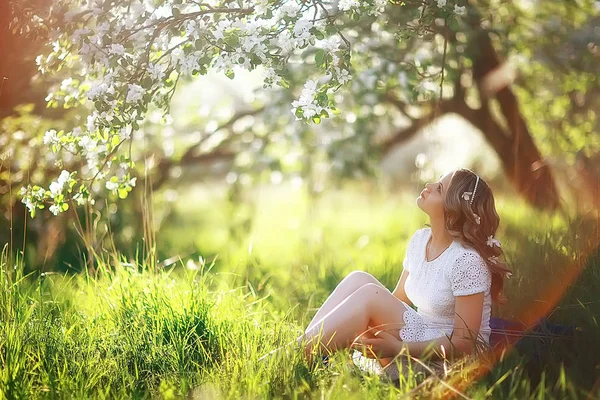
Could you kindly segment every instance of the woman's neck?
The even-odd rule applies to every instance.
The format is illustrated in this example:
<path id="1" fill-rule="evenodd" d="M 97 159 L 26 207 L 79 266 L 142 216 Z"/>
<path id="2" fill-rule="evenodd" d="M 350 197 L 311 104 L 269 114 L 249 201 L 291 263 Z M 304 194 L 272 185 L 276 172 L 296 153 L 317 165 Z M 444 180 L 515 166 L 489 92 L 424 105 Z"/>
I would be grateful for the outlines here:
<path id="1" fill-rule="evenodd" d="M 445 223 L 443 220 L 435 219 L 430 220 L 431 230 L 431 236 L 430 249 L 435 250 L 445 249 L 447 247 L 453 242 L 453 238 L 448 232 L 445 227 Z"/>

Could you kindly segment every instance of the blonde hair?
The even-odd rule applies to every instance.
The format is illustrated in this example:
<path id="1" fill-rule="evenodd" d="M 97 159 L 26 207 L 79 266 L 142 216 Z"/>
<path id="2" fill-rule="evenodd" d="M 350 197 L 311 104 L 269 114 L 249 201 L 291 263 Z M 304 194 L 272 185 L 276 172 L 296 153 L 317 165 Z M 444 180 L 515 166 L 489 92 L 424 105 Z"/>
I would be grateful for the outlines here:
<path id="1" fill-rule="evenodd" d="M 463 192 L 473 192 L 477 178 L 476 174 L 470 170 L 465 168 L 454 171 L 444 202 L 444 213 L 445 227 L 450 235 L 464 244 L 475 249 L 486 262 L 492 275 L 491 294 L 493 300 L 501 304 L 506 303 L 507 299 L 503 294 L 504 278 L 510 276 L 512 272 L 500 257 L 504 255 L 503 250 L 498 246 L 494 245 L 490 247 L 488 243 L 488 236 L 495 237 L 500 218 L 496 211 L 494 196 L 488 184 L 480 176 L 475 195 L 471 202 L 462 198 Z M 476 215 L 480 217 L 480 222 L 478 225 Z"/>

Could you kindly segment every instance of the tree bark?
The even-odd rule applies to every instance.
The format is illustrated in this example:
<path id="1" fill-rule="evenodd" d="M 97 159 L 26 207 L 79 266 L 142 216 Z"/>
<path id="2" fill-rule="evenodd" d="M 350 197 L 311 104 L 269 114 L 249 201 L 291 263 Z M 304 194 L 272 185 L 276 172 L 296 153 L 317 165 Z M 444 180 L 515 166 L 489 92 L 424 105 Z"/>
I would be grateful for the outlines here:
<path id="1" fill-rule="evenodd" d="M 479 32 L 476 41 L 477 54 L 473 54 L 473 75 L 481 100 L 481 109 L 472 109 L 465 103 L 459 82 L 456 82 L 454 98 L 441 100 L 433 107 L 431 103 L 424 106 L 432 109 L 431 113 L 424 117 L 412 120 L 412 125 L 397 132 L 380 146 L 385 155 L 395 146 L 409 139 L 435 119 L 447 113 L 455 113 L 462 116 L 482 132 L 486 140 L 499 156 L 504 172 L 519 194 L 535 207 L 548 210 L 556 210 L 561 204 L 554 178 L 549 166 L 543 159 L 531 135 L 519 108 L 518 102 L 508 84 L 501 87 L 493 94 L 494 98 L 488 97 L 484 89 L 486 77 L 500 66 L 500 61 L 487 32 Z M 498 122 L 490 110 L 490 103 L 493 99 L 497 100 L 502 114 L 506 121 L 507 130 Z M 404 113 L 403 106 L 392 99 L 387 99 Z"/>
<path id="2" fill-rule="evenodd" d="M 488 32 L 478 32 L 476 40 L 477 53 L 473 55 L 473 76 L 478 88 L 482 104 L 481 113 L 476 113 L 476 119 L 470 119 L 483 133 L 490 144 L 500 157 L 505 173 L 520 194 L 533 205 L 543 209 L 554 210 L 560 207 L 560 201 L 554 178 L 549 166 L 543 159 L 533 140 L 526 123 L 519 109 L 519 104 L 509 85 L 505 85 L 496 92 L 494 97 L 498 102 L 508 128 L 508 133 L 495 121 L 489 109 L 489 99 L 482 89 L 486 76 L 501 66 Z"/>
<path id="3" fill-rule="evenodd" d="M 38 114 L 47 113 L 45 100 L 47 85 L 31 85 L 31 79 L 38 72 L 35 60 L 38 54 L 42 51 L 46 38 L 45 30 L 35 28 L 29 19 L 34 14 L 45 14 L 54 0 L 33 0 L 26 2 L 3 0 L 0 5 L 0 118 L 13 114 L 14 107 L 20 104 L 33 103 Z"/>

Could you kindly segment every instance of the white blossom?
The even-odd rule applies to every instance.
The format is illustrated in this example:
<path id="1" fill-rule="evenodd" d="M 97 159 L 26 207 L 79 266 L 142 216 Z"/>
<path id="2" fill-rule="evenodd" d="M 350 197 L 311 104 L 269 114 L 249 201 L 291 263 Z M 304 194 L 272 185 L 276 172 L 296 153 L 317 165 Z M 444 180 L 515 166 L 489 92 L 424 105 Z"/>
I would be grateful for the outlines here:
<path id="1" fill-rule="evenodd" d="M 82 193 L 76 193 L 73 197 L 73 199 L 76 203 L 78 205 L 83 205 L 86 203 L 86 199 L 84 197 Z"/>
<path id="2" fill-rule="evenodd" d="M 338 4 L 338 7 L 340 11 L 347 11 L 353 8 L 359 7 L 361 3 L 357 0 L 340 0 Z"/>
<path id="3" fill-rule="evenodd" d="M 31 197 L 22 197 L 24 198 L 20 201 L 29 209 L 30 212 L 34 210 L 35 208 L 35 204 L 32 200 Z M 21 196 L 24 196 L 24 194 L 21 194 Z"/>
<path id="4" fill-rule="evenodd" d="M 345 84 L 351 80 L 351 77 L 349 71 L 346 69 L 339 69 L 339 71 L 337 71 L 337 79 L 341 85 Z"/>
<path id="5" fill-rule="evenodd" d="M 302 109 L 304 118 L 310 118 L 320 113 L 323 109 L 323 107 L 319 106 L 316 102 L 314 98 L 316 91 L 317 80 L 308 80 L 305 84 L 301 93 L 299 100 L 292 102 L 292 112 L 295 114 L 298 108 Z"/>
<path id="6" fill-rule="evenodd" d="M 269 67 L 264 70 L 263 79 L 266 86 L 270 87 L 275 84 L 277 84 L 281 81 L 281 77 L 277 75 L 276 71 L 272 68 Z"/>
<path id="7" fill-rule="evenodd" d="M 311 33 L 310 35 L 310 30 L 313 26 L 313 24 L 310 20 L 304 19 L 302 19 L 297 21 L 293 29 L 294 36 L 299 39 L 306 40 L 310 39 Z"/>
<path id="8" fill-rule="evenodd" d="M 420 84 L 415 88 L 421 93 L 433 93 L 437 92 L 438 89 L 439 91 L 439 86 L 433 82 L 428 80 L 424 80 L 420 82 Z"/>
<path id="9" fill-rule="evenodd" d="M 499 259 L 499 257 L 497 256 L 490 256 L 492 257 L 488 257 L 488 259 L 491 263 L 496 264 L 498 263 Z"/>
<path id="10" fill-rule="evenodd" d="M 123 45 L 116 43 L 118 44 L 111 44 L 109 50 L 109 54 L 122 55 L 125 53 L 125 49 Z"/>
<path id="11" fill-rule="evenodd" d="M 179 64 L 180 69 L 179 70 L 182 76 L 187 76 L 191 75 L 194 70 L 199 68 L 198 60 L 198 56 L 195 52 L 187 56 L 184 56 L 180 59 Z"/>
<path id="12" fill-rule="evenodd" d="M 262 15 L 266 14 L 269 10 L 270 9 L 269 4 L 269 0 L 255 0 L 254 4 L 254 8 L 257 15 Z"/>
<path id="13" fill-rule="evenodd" d="M 439 8 L 443 8 L 447 4 L 447 0 L 437 0 L 437 5 Z"/>
<path id="14" fill-rule="evenodd" d="M 388 0 L 375 0 L 375 7 L 374 11 L 371 12 L 371 14 L 378 15 L 382 14 L 385 10 L 385 8 L 388 2 Z"/>
<path id="15" fill-rule="evenodd" d="M 466 15 L 466 6 L 462 6 L 455 5 L 454 9 L 454 13 L 458 15 L 462 16 Z"/>
<path id="16" fill-rule="evenodd" d="M 278 19 L 281 19 L 287 16 L 288 17 L 295 18 L 299 13 L 301 9 L 301 6 L 294 0 L 293 1 L 289 1 L 282 5 L 279 9 Z"/>
<path id="17" fill-rule="evenodd" d="M 88 92 L 88 99 L 93 100 L 109 91 L 109 86 L 105 83 L 101 83 L 99 84 L 91 87 L 89 91 Z"/>
<path id="18" fill-rule="evenodd" d="M 84 149 L 85 153 L 91 153 L 96 148 L 97 144 L 96 140 L 93 139 L 87 135 L 85 135 L 80 138 L 79 143 L 78 143 L 81 148 Z"/>
<path id="19" fill-rule="evenodd" d="M 500 241 L 494 238 L 493 239 L 493 235 L 489 235 L 491 236 L 488 236 L 487 243 L 488 246 L 492 247 L 495 245 L 499 247 L 501 247 L 501 245 Z"/>
<path id="20" fill-rule="evenodd" d="M 144 88 L 136 84 L 128 84 L 128 91 L 126 101 L 127 103 L 131 103 L 136 102 L 142 99 L 145 92 Z"/>
<path id="21" fill-rule="evenodd" d="M 47 131 L 46 131 L 44 135 L 43 142 L 45 144 L 58 144 L 60 139 L 58 138 L 56 130 L 52 129 Z"/>
<path id="22" fill-rule="evenodd" d="M 132 127 L 129 125 L 127 125 L 119 130 L 119 139 L 122 140 L 126 140 L 130 139 L 131 135 Z"/>
<path id="23" fill-rule="evenodd" d="M 108 181 L 107 181 L 105 185 L 108 190 L 112 191 L 116 191 L 119 187 L 119 183 L 118 182 L 114 182 L 110 180 Z"/>
<path id="24" fill-rule="evenodd" d="M 195 20 L 191 20 L 187 21 L 185 25 L 186 35 L 194 40 L 199 39 L 208 30 L 205 21 L 201 19 L 197 21 Z"/>
<path id="25" fill-rule="evenodd" d="M 56 204 L 54 204 L 49 207 L 49 211 L 53 213 L 56 217 L 59 213 L 60 211 L 60 207 Z"/>
<path id="26" fill-rule="evenodd" d="M 72 41 L 76 43 L 80 41 L 81 36 L 87 35 L 92 32 L 90 28 L 86 26 L 86 27 L 80 29 L 76 29 L 71 37 Z"/>
<path id="27" fill-rule="evenodd" d="M 225 19 L 220 21 L 216 24 L 215 29 L 213 32 L 214 37 L 218 40 L 224 38 L 224 35 L 225 31 L 229 29 L 231 25 L 230 21 Z"/>
<path id="28" fill-rule="evenodd" d="M 68 171 L 64 170 L 63 170 L 59 176 L 59 177 L 57 181 L 60 185 L 64 186 L 69 180 L 70 178 L 70 174 Z"/>
<path id="29" fill-rule="evenodd" d="M 64 189 L 65 184 L 67 183 L 70 178 L 70 173 L 67 171 L 63 170 L 60 175 L 58 179 L 50 184 L 49 189 L 51 193 L 51 197 L 54 198 L 59 195 L 61 194 Z"/>
<path id="30" fill-rule="evenodd" d="M 96 124 L 95 126 L 97 113 L 93 113 L 87 117 L 86 122 L 86 127 L 87 129 L 90 133 L 95 131 L 96 129 Z"/>
<path id="31" fill-rule="evenodd" d="M 318 45 L 326 51 L 330 52 L 334 52 L 338 51 L 341 44 L 341 39 L 337 35 L 331 37 L 327 39 L 322 40 L 318 42 Z"/>

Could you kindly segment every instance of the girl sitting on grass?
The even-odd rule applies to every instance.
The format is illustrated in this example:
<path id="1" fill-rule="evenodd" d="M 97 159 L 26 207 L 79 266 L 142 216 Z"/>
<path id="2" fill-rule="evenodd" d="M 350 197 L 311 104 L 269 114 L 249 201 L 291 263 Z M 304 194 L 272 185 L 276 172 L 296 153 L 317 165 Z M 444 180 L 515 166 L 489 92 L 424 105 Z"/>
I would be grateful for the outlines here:
<path id="1" fill-rule="evenodd" d="M 502 294 L 504 276 L 510 276 L 510 271 L 500 259 L 503 254 L 499 240 L 494 238 L 499 222 L 492 191 L 485 181 L 468 169 L 460 169 L 446 174 L 437 182 L 427 184 L 416 200 L 417 206 L 430 217 L 430 225 L 416 231 L 410 239 L 400 279 L 392 293 L 370 274 L 360 271 L 354 271 L 344 278 L 320 308 L 302 335 L 296 340 L 310 362 L 317 353 L 322 354 L 346 348 L 358 349 L 368 358 L 379 358 L 382 366 L 388 365 L 392 358 L 404 351 L 417 358 L 430 354 L 435 358 L 441 358 L 441 346 L 447 356 L 454 357 L 471 354 L 479 341 L 489 344 L 490 330 L 491 302 L 505 303 L 506 299 Z M 409 304 L 416 306 L 416 312 Z"/>

